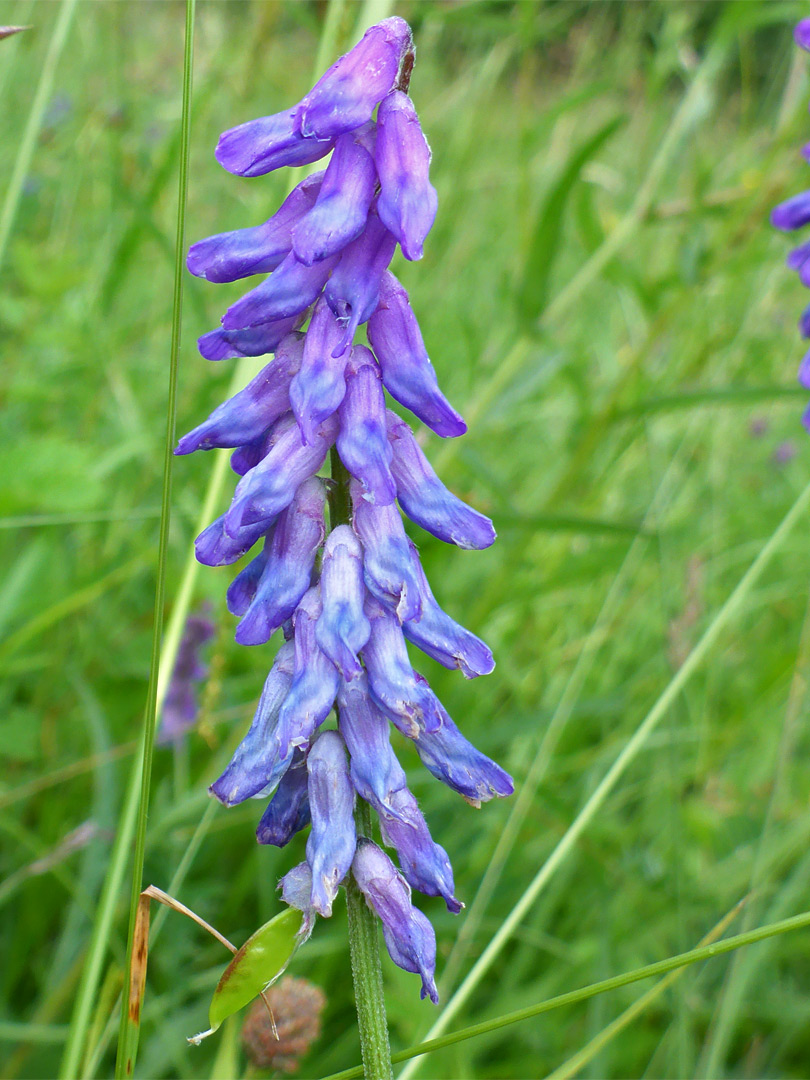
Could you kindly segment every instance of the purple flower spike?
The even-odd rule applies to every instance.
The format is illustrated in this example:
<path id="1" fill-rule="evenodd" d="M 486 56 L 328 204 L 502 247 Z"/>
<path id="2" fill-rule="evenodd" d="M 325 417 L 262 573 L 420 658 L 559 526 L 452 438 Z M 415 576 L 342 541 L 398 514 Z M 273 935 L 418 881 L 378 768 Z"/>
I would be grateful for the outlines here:
<path id="1" fill-rule="evenodd" d="M 359 541 L 349 526 L 341 524 L 331 532 L 324 547 L 320 585 L 323 610 L 316 627 L 316 639 L 322 651 L 333 662 L 345 680 L 351 680 L 360 676 L 363 671 L 356 654 L 367 642 L 370 632 L 370 626 L 363 610 L 365 592 L 363 578 L 363 552 Z"/>
<path id="2" fill-rule="evenodd" d="M 322 610 L 318 587 L 313 587 L 306 593 L 293 617 L 295 653 L 295 662 L 293 682 L 288 695 L 279 713 L 278 723 L 273 736 L 279 758 L 289 760 L 295 748 L 307 749 L 314 733 L 332 709 L 339 685 L 339 676 L 335 667 L 321 651 L 315 637 L 315 627 Z"/>
<path id="3" fill-rule="evenodd" d="M 291 617 L 304 594 L 309 589 L 317 551 L 323 542 L 325 531 L 324 519 L 325 493 L 323 482 L 313 476 L 299 487 L 291 504 L 279 517 L 269 547 L 266 564 L 254 596 L 237 629 L 235 637 L 238 644 L 251 645 L 265 644 L 280 626 Z"/>
<path id="4" fill-rule="evenodd" d="M 247 611 L 255 596 L 260 581 L 266 567 L 269 553 L 269 544 L 267 539 L 262 550 L 252 561 L 238 573 L 227 590 L 226 599 L 228 611 L 235 616 L 242 616 Z"/>
<path id="5" fill-rule="evenodd" d="M 393 453 L 387 433 L 385 400 L 378 366 L 369 350 L 362 346 L 355 346 L 346 367 L 346 393 L 339 410 L 340 428 L 337 438 L 338 453 L 347 470 L 363 486 L 363 498 L 376 505 L 392 504 L 398 492 L 390 469 Z"/>
<path id="6" fill-rule="evenodd" d="M 438 1004 L 438 993 L 435 984 L 435 958 L 436 948 L 435 935 L 429 922 L 422 912 L 412 906 L 410 887 L 385 853 L 370 840 L 360 837 L 352 866 L 354 877 L 367 902 L 381 920 L 385 942 L 391 959 L 402 969 L 421 975 L 422 981 L 421 997 L 429 996 L 434 1004 Z"/>
<path id="7" fill-rule="evenodd" d="M 344 743 L 338 731 L 325 731 L 315 742 L 307 758 L 307 768 L 309 776 L 309 798 L 312 821 L 312 829 L 306 845 L 307 860 L 312 872 L 311 906 L 322 916 L 331 917 L 333 902 L 340 884 L 348 872 L 355 852 L 356 834 L 353 816 L 355 793 L 350 778 Z"/>
<path id="8" fill-rule="evenodd" d="M 300 130 L 298 115 L 299 105 L 288 111 L 246 122 L 223 133 L 220 137 L 215 153 L 216 159 L 223 168 L 236 175 L 251 177 L 262 175 L 284 166 L 294 167 L 309 164 L 325 156 L 333 147 L 334 139 L 304 138 Z"/>
<path id="9" fill-rule="evenodd" d="M 446 614 L 438 605 L 422 568 L 415 546 L 411 543 L 412 564 L 419 583 L 421 602 L 421 616 L 403 623 L 403 632 L 407 639 L 448 669 L 459 668 L 467 679 L 491 673 L 495 665 L 491 651 L 485 643 Z"/>
<path id="10" fill-rule="evenodd" d="M 253 328 L 227 331 L 220 327 L 201 336 L 197 341 L 198 350 L 204 358 L 214 362 L 224 360 L 246 357 L 261 356 L 275 352 L 281 341 L 301 324 L 304 318 L 303 313 L 287 318 L 269 322 Z"/>
<path id="11" fill-rule="evenodd" d="M 232 305 L 222 318 L 222 325 L 227 330 L 241 329 L 298 315 L 315 302 L 337 261 L 337 256 L 309 266 L 302 263 L 291 252 L 269 277 Z"/>
<path id="12" fill-rule="evenodd" d="M 410 260 L 422 259 L 424 241 L 435 220 L 438 203 L 437 192 L 429 180 L 430 149 L 422 132 L 414 105 L 408 95 L 398 90 L 390 94 L 381 102 L 377 119 L 378 128 L 375 155 L 381 186 L 378 207 L 381 220 L 400 243 L 404 256 Z"/>
<path id="13" fill-rule="evenodd" d="M 196 684 L 206 677 L 208 669 L 200 660 L 199 652 L 203 645 L 215 636 L 215 627 L 209 619 L 199 615 L 192 615 L 187 618 L 161 715 L 157 741 L 162 745 L 181 742 L 185 733 L 194 725 L 198 712 Z"/>
<path id="14" fill-rule="evenodd" d="M 285 772 L 287 764 L 282 769 L 273 753 L 274 747 L 272 736 L 279 714 L 292 682 L 294 650 L 292 643 L 285 643 L 280 648 L 267 679 L 250 729 L 240 744 L 226 770 L 210 788 L 210 793 L 226 806 L 232 806 L 242 802 L 277 782 Z"/>
<path id="15" fill-rule="evenodd" d="M 420 730 L 434 731 L 441 723 L 436 700 L 430 692 L 426 693 L 416 680 L 411 666 L 402 632 L 396 618 L 374 598 L 367 597 L 365 609 L 371 625 L 371 633 L 363 652 L 372 697 L 381 709 L 406 736 L 414 738 Z"/>
<path id="16" fill-rule="evenodd" d="M 333 352 L 342 336 L 342 331 L 326 301 L 322 297 L 315 307 L 305 340 L 300 370 L 292 381 L 290 388 L 290 402 L 305 442 L 311 446 L 316 440 L 319 425 L 336 411 L 344 397 L 346 389 L 344 371 L 349 354 L 345 352 L 335 357 Z"/>
<path id="17" fill-rule="evenodd" d="M 302 337 L 296 334 L 288 336 L 279 348 L 273 360 L 242 390 L 216 408 L 206 421 L 181 438 L 175 451 L 178 455 L 220 447 L 239 447 L 259 439 L 289 408 L 289 392 L 292 379 L 300 367 L 304 346 Z"/>
<path id="18" fill-rule="evenodd" d="M 419 731 L 413 740 L 422 762 L 433 775 L 463 796 L 470 804 L 477 807 L 494 797 L 505 797 L 513 794 L 514 786 L 511 777 L 498 765 L 475 748 L 461 733 L 443 707 L 438 704 L 442 721 L 438 730 L 430 733 Z"/>
<path id="19" fill-rule="evenodd" d="M 413 568 L 411 551 L 399 511 L 394 504 L 379 506 L 368 502 L 362 495 L 362 485 L 355 481 L 350 485 L 353 510 L 353 526 L 364 547 L 364 577 L 366 586 L 375 597 L 395 612 L 400 622 L 417 618 L 421 613 L 421 587 Z"/>
<path id="20" fill-rule="evenodd" d="M 388 429 L 394 452 L 391 470 L 397 485 L 397 496 L 403 510 L 411 520 L 441 540 L 468 549 L 482 549 L 491 545 L 496 537 L 492 522 L 456 497 L 441 482 L 417 443 L 409 426 L 389 410 L 388 415 Z"/>
<path id="21" fill-rule="evenodd" d="M 369 120 L 375 107 L 393 87 L 403 58 L 412 47 L 410 28 L 401 18 L 392 16 L 367 30 L 361 41 L 329 68 L 299 106 L 300 132 L 307 138 L 323 138 L 334 137 L 357 128 Z"/>
<path id="22" fill-rule="evenodd" d="M 308 781 L 306 759 L 302 752 L 295 751 L 290 766 L 280 781 L 275 793 L 264 813 L 257 828 L 257 840 L 261 844 L 283 847 L 310 822 L 310 813 L 308 795 Z"/>
<path id="23" fill-rule="evenodd" d="M 432 840 L 427 824 L 411 792 L 404 786 L 392 794 L 391 801 L 396 814 L 390 817 L 380 814 L 383 841 L 396 849 L 402 872 L 410 885 L 425 895 L 442 897 L 451 912 L 457 913 L 465 906 L 454 897 L 453 871 L 446 851 Z"/>
<path id="24" fill-rule="evenodd" d="M 810 190 L 794 196 L 775 207 L 771 213 L 771 222 L 773 226 L 783 231 L 793 231 L 810 223 Z"/>
<path id="25" fill-rule="evenodd" d="M 213 566 L 229 565 L 237 561 L 263 536 L 272 528 L 274 519 L 262 520 L 239 529 L 232 535 L 225 530 L 225 515 L 221 515 L 195 539 L 195 553 L 197 561 L 204 565 Z"/>
<path id="26" fill-rule="evenodd" d="M 390 743 L 388 719 L 383 715 L 371 699 L 366 674 L 362 674 L 351 683 L 342 682 L 338 695 L 339 728 L 350 754 L 350 769 L 352 781 L 359 795 L 374 806 L 377 811 L 396 817 L 398 812 L 392 803 L 393 793 L 406 786 L 405 773 L 395 755 Z"/>
<path id="27" fill-rule="evenodd" d="M 320 173 L 306 179 L 296 186 L 276 214 L 262 225 L 219 234 L 202 240 L 191 246 L 187 259 L 188 270 L 194 275 L 216 283 L 230 282 L 256 274 L 272 272 L 291 251 L 294 226 L 315 206 L 324 174 Z"/>
<path id="28" fill-rule="evenodd" d="M 336 351 L 339 355 L 353 340 L 354 334 L 360 324 L 367 321 L 378 307 L 382 274 L 388 266 L 395 251 L 396 241 L 392 234 L 387 230 L 376 213 L 372 209 L 362 234 L 344 249 L 334 271 L 326 284 L 325 296 L 335 315 L 344 327 L 344 334 Z"/>
<path id="29" fill-rule="evenodd" d="M 794 41 L 804 50 L 810 51 L 810 18 L 806 18 L 799 21 L 794 30 Z"/>
<path id="30" fill-rule="evenodd" d="M 386 271 L 382 277 L 379 306 L 369 319 L 367 331 L 370 343 L 381 368 L 383 384 L 394 398 L 411 411 L 441 437 L 456 437 L 465 433 L 467 428 L 463 419 L 451 406 L 439 389 L 436 374 L 426 351 L 419 326 L 411 307 L 407 293 L 392 273 Z"/>
<path id="31" fill-rule="evenodd" d="M 365 226 L 376 183 L 376 170 L 373 159 L 366 148 L 357 142 L 353 134 L 346 134 L 338 138 L 315 205 L 296 225 L 292 233 L 292 247 L 298 259 L 307 265 L 311 265 L 339 252 L 360 234 Z"/>
<path id="32" fill-rule="evenodd" d="M 290 504 L 299 485 L 320 469 L 335 438 L 338 421 L 331 418 L 322 424 L 314 446 L 305 445 L 294 417 L 290 415 L 278 423 L 278 439 L 263 459 L 245 474 L 237 485 L 233 502 L 225 517 L 227 532 L 235 537 L 243 527 L 257 521 L 273 518 Z"/>

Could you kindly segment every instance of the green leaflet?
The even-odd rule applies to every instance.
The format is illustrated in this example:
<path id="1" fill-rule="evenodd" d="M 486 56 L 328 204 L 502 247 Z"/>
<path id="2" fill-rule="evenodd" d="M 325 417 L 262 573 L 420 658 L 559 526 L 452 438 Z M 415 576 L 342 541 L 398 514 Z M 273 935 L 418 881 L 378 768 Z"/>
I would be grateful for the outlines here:
<path id="1" fill-rule="evenodd" d="M 260 927 L 236 953 L 221 977 L 215 990 L 209 1011 L 210 1029 L 190 1038 L 189 1042 L 196 1045 L 219 1028 L 223 1021 L 254 999 L 283 973 L 299 944 L 298 934 L 302 926 L 302 915 L 297 909 L 288 908 Z"/>

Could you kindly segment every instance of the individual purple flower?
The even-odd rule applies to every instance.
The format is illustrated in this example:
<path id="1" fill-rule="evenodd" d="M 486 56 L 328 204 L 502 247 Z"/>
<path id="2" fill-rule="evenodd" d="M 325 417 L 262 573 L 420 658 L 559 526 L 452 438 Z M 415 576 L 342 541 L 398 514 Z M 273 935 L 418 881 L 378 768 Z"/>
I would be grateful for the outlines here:
<path id="1" fill-rule="evenodd" d="M 312 873 L 312 905 L 319 915 L 329 917 L 339 886 L 348 871 L 355 853 L 356 835 L 353 816 L 355 792 L 350 779 L 345 747 L 341 737 L 337 731 L 325 731 L 314 744 L 307 757 L 307 769 L 309 777 L 309 798 L 312 821 L 312 829 L 306 845 L 307 861 Z"/>
<path id="2" fill-rule="evenodd" d="M 350 681 L 361 676 L 362 670 L 357 654 L 366 645 L 371 631 L 369 621 L 364 612 L 363 551 L 359 540 L 348 525 L 340 525 L 331 532 L 324 546 L 320 584 L 322 611 L 316 626 L 315 637 L 322 651 L 333 663 L 344 679 Z"/>
<path id="3" fill-rule="evenodd" d="M 370 840 L 360 837 L 352 866 L 354 877 L 367 902 L 381 920 L 386 947 L 393 961 L 401 968 L 419 974 L 422 979 L 422 997 L 429 996 L 434 1003 L 438 1003 L 438 994 L 435 984 L 435 961 L 436 947 L 434 931 L 426 917 L 412 905 L 410 887 L 385 853 Z"/>
<path id="4" fill-rule="evenodd" d="M 392 396 L 442 437 L 454 437 L 466 433 L 466 423 L 450 405 L 439 389 L 436 374 L 426 351 L 419 326 L 405 290 L 391 272 L 387 271 L 382 276 L 378 306 L 368 322 L 368 338 L 381 369 L 383 384 Z"/>
<path id="5" fill-rule="evenodd" d="M 365 226 L 375 189 L 376 171 L 372 156 L 352 133 L 339 136 L 314 205 L 296 224 L 292 232 L 292 248 L 297 258 L 306 265 L 311 265 L 338 253 L 361 233 Z"/>
<path id="6" fill-rule="evenodd" d="M 363 498 L 377 505 L 392 504 L 398 492 L 390 467 L 393 455 L 392 447 L 387 434 L 385 403 L 379 369 L 370 351 L 362 346 L 355 346 L 346 367 L 346 392 L 339 410 L 340 423 L 337 444 L 339 455 L 348 471 L 363 487 Z"/>
<path id="7" fill-rule="evenodd" d="M 481 549 L 491 545 L 496 537 L 492 522 L 456 497 L 441 482 L 417 443 L 409 426 L 389 410 L 388 415 L 388 430 L 393 449 L 391 471 L 397 486 L 397 498 L 403 510 L 411 520 L 440 539 L 463 548 Z"/>
<path id="8" fill-rule="evenodd" d="M 295 187 L 277 212 L 264 224 L 220 234 L 207 238 L 191 246 L 187 259 L 187 267 L 192 274 L 215 283 L 230 282 L 258 273 L 268 273 L 276 269 L 293 248 L 293 236 L 296 226 L 316 205 L 326 174 L 320 173 L 307 178 Z"/>
<path id="9" fill-rule="evenodd" d="M 172 676 L 163 705 L 157 739 L 160 744 L 179 743 L 196 721 L 198 713 L 197 686 L 207 675 L 207 668 L 200 658 L 200 650 L 215 634 L 215 628 L 210 619 L 202 615 L 191 615 L 187 619 L 178 649 Z"/>
<path id="10" fill-rule="evenodd" d="M 395 90 L 381 102 L 377 119 L 378 126 L 375 156 L 381 187 L 378 210 L 382 222 L 400 243 L 404 256 L 410 260 L 422 259 L 424 241 L 434 222 L 438 203 L 437 194 L 429 179 L 430 149 L 422 133 L 417 114 L 411 99 L 401 91 Z"/>
<path id="11" fill-rule="evenodd" d="M 411 886 L 459 911 L 447 852 L 434 841 L 390 742 L 390 722 L 412 741 L 427 769 L 474 804 L 512 792 L 511 778 L 462 736 L 425 680 L 412 666 L 406 639 L 445 666 L 470 678 L 489 673 L 494 663 L 489 647 L 439 608 L 399 512 L 441 539 L 466 548 L 485 548 L 496 538 L 490 521 L 446 490 L 407 425 L 386 408 L 385 389 L 442 438 L 462 435 L 466 424 L 442 394 L 407 294 L 388 269 L 398 241 L 407 259 L 418 259 L 436 214 L 436 195 L 428 177 L 430 152 L 407 94 L 414 54 L 408 25 L 395 16 L 373 27 L 292 109 L 234 127 L 220 138 L 216 158 L 231 172 L 254 177 L 283 165 L 305 165 L 333 153 L 324 171 L 301 182 L 265 224 L 215 235 L 192 246 L 188 261 L 190 272 L 217 283 L 270 274 L 227 309 L 220 328 L 200 337 L 199 350 L 211 360 L 276 353 L 260 374 L 179 441 L 177 454 L 228 446 L 238 483 L 229 509 L 196 538 L 197 558 L 210 565 L 230 565 L 261 544 L 227 588 L 228 611 L 240 618 L 235 637 L 242 644 L 265 644 L 279 628 L 284 636 L 249 730 L 210 792 L 228 807 L 255 796 L 269 799 L 257 830 L 258 842 L 282 846 L 310 824 L 305 860 L 281 880 L 283 900 L 304 913 L 300 939 L 308 938 L 317 915 L 330 916 L 340 886 L 351 872 L 380 921 L 394 963 L 422 976 L 423 990 L 435 1002 L 435 937 L 426 917 L 411 904 Z M 352 812 L 358 796 L 378 814 L 383 840 L 396 851 L 401 873 L 375 843 L 357 836 Z M 355 332 L 365 322 L 372 350 L 354 343 Z M 318 476 L 332 450 L 332 479 Z M 323 521 L 327 489 L 330 506 L 328 534 Z M 321 730 L 335 710 L 338 729 Z M 793 260 L 804 273 L 804 252 Z"/>

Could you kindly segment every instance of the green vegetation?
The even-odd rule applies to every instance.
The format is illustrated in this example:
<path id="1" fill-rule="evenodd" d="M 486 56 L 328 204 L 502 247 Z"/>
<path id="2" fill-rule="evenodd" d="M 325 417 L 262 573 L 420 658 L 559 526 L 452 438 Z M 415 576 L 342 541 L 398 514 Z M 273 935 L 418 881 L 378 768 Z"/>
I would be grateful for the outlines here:
<path id="1" fill-rule="evenodd" d="M 455 552 L 414 531 L 439 601 L 494 647 L 496 673 L 472 684 L 421 658 L 419 663 L 465 733 L 516 776 L 516 797 L 475 812 L 430 777 L 398 736 L 398 749 L 437 840 L 448 849 L 467 911 L 454 919 L 438 901 L 420 901 L 437 928 L 444 1006 L 541 872 L 536 899 L 446 1024 L 448 1034 L 688 951 L 712 935 L 741 934 L 810 909 L 808 482 L 810 447 L 799 421 L 807 396 L 794 383 L 802 346 L 795 325 L 806 295 L 782 263 L 789 244 L 766 223 L 771 205 L 807 185 L 799 148 L 809 137 L 810 62 L 792 46 L 791 28 L 804 6 L 780 1 L 655 3 L 405 0 L 393 9 L 412 22 L 419 48 L 413 93 L 432 147 L 441 210 L 420 267 L 398 262 L 445 391 L 471 424 L 459 443 L 425 442 L 448 484 L 495 519 L 500 541 L 485 553 Z M 0 1076 L 55 1077 L 67 1043 L 84 1076 L 111 1075 L 127 932 L 128 884 L 107 877 L 147 697 L 171 334 L 184 19 L 182 3 L 0 0 L 0 23 L 33 27 L 0 42 L 0 672 L 0 830 Z M 436 1051 L 415 1074 L 424 1078 L 637 1077 L 807 1076 L 810 936 L 804 926 L 666 975 L 666 986 L 633 982 Z M 225 811 L 205 794 L 250 719 L 273 649 L 236 647 L 223 598 L 230 571 L 202 569 L 192 607 L 208 601 L 218 625 L 198 728 L 178 750 L 156 748 L 144 874 L 239 945 L 280 909 L 275 882 L 301 857 L 303 838 L 281 852 L 254 844 L 260 802 Z M 287 177 L 241 180 L 223 173 L 211 153 L 220 130 L 296 101 L 308 87 L 327 8 L 310 0 L 198 1 L 186 240 L 261 221 L 281 202 Z M 155 912 L 136 1077 L 250 1076 L 230 1022 L 198 1049 L 185 1038 L 207 1026 L 209 1000 L 231 955 L 189 919 Z M 327 1076 L 359 1062 L 343 903 L 290 965 L 327 994 L 324 1030 L 298 1075 Z M 233 366 L 202 361 L 193 346 L 240 290 L 186 279 L 177 409 L 182 431 L 199 422 L 226 393 Z M 209 454 L 175 462 L 165 615 L 169 620 L 213 463 Z M 393 1051 L 421 1043 L 441 1012 L 418 1000 L 417 980 L 384 961 Z M 78 1025 L 73 1012 L 106 879 L 98 987 Z M 361 5 L 330 5 L 341 46 L 349 44 Z M 609 786 L 598 787 L 648 716 L 657 718 Z M 755 562 L 731 608 L 723 606 Z"/>

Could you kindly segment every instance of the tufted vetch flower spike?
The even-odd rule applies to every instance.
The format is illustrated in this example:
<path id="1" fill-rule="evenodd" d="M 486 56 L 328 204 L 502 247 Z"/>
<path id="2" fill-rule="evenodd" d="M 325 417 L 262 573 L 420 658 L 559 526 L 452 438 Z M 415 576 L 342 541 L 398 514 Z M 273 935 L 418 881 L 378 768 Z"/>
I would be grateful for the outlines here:
<path id="1" fill-rule="evenodd" d="M 410 425 L 387 407 L 387 394 L 442 439 L 463 436 L 467 425 L 442 392 L 407 293 L 389 268 L 398 245 L 407 260 L 419 260 L 436 215 L 437 197 L 429 176 L 431 153 L 408 92 L 415 51 L 408 23 L 394 16 L 373 26 L 293 107 L 230 128 L 218 141 L 216 160 L 233 174 L 254 178 L 283 166 L 306 166 L 324 159 L 319 171 L 300 181 L 268 220 L 201 239 L 188 252 L 188 271 L 214 284 L 255 278 L 224 313 L 220 326 L 198 338 L 199 353 L 213 361 L 268 355 L 261 372 L 178 441 L 177 455 L 226 447 L 236 482 L 231 505 L 194 541 L 197 560 L 212 567 L 240 563 L 226 592 L 238 644 L 260 647 L 282 637 L 250 726 L 210 793 L 227 808 L 257 797 L 266 801 L 256 832 L 259 844 L 285 846 L 306 830 L 305 858 L 280 881 L 283 901 L 303 913 L 299 944 L 309 937 L 318 915 L 330 918 L 341 887 L 352 878 L 380 922 L 393 963 L 422 977 L 422 994 L 436 1003 L 434 931 L 412 900 L 412 889 L 443 899 L 450 912 L 461 911 L 448 854 L 433 838 L 392 743 L 391 725 L 413 746 L 427 770 L 474 806 L 514 790 L 508 774 L 466 740 L 412 660 L 411 646 L 468 679 L 491 673 L 495 663 L 488 645 L 438 606 L 404 517 L 439 539 L 463 548 L 486 548 L 496 539 L 492 522 L 444 487 Z M 785 228 L 810 222 L 810 205 L 802 195 L 775 212 Z M 810 281 L 810 250 L 804 244 L 789 257 L 802 279 Z M 367 836 L 369 811 L 377 815 L 381 837 L 399 865 Z M 354 919 L 366 920 L 357 891 L 349 891 Z M 369 347 L 354 340 L 365 324 Z M 810 338 L 810 307 L 801 324 Z"/>

